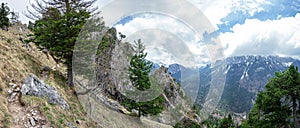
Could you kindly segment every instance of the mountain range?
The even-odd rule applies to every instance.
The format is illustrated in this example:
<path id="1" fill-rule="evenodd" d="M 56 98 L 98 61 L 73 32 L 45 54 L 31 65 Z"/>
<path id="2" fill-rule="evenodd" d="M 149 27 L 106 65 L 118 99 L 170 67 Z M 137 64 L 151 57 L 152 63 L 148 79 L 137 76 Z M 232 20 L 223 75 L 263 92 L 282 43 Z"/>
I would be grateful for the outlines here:
<path id="1" fill-rule="evenodd" d="M 300 66 L 300 60 L 289 57 L 267 56 L 238 56 L 234 57 L 229 57 L 221 61 L 224 63 L 217 68 L 221 69 L 226 76 L 224 88 L 221 98 L 218 104 L 218 108 L 227 111 L 238 113 L 249 112 L 252 107 L 255 100 L 256 94 L 260 91 L 264 90 L 264 87 L 270 78 L 274 77 L 275 72 L 283 71 L 291 65 Z M 202 107 L 204 103 L 210 88 L 211 84 L 213 69 L 213 65 L 211 64 L 197 68 L 191 68 L 185 67 L 179 64 L 172 64 L 168 66 L 168 71 L 175 80 L 180 84 L 183 77 L 182 75 L 184 71 L 185 77 L 190 77 L 185 74 L 195 75 L 199 75 L 200 80 L 199 84 L 198 93 L 195 103 L 201 107 Z"/>

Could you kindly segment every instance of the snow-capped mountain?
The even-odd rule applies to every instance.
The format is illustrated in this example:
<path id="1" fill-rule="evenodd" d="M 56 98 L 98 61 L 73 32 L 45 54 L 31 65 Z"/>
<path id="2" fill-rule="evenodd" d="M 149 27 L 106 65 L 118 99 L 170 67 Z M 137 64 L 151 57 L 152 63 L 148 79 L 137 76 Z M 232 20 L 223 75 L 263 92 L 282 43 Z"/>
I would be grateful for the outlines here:
<path id="1" fill-rule="evenodd" d="M 219 103 L 220 108 L 223 108 L 235 112 L 249 112 L 253 104 L 256 95 L 258 91 L 264 90 L 264 87 L 270 78 L 274 76 L 275 72 L 282 71 L 286 69 L 292 64 L 299 67 L 300 65 L 300 60 L 295 59 L 286 57 L 268 56 L 240 56 L 236 57 L 230 57 L 225 59 L 224 62 L 223 67 L 219 67 L 227 70 L 223 70 L 226 75 L 225 85 L 221 100 Z M 201 105 L 204 101 L 210 86 L 212 65 L 208 65 L 199 68 L 200 80 L 200 84 L 198 93 L 198 97 L 196 103 Z M 189 72 L 194 72 L 195 69 L 189 69 L 182 66 L 178 64 L 173 64 L 169 66 L 168 70 L 174 78 L 180 82 L 180 75 L 183 70 L 192 70 Z"/>

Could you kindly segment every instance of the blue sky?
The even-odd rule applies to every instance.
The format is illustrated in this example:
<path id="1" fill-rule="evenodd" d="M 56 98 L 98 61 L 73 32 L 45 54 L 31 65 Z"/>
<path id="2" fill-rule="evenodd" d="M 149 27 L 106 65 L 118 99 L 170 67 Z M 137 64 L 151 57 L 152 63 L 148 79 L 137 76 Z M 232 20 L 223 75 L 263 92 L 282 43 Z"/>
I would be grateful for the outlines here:
<path id="1" fill-rule="evenodd" d="M 167 31 L 175 35 L 179 35 L 180 42 L 185 42 L 186 47 L 181 48 L 188 48 L 180 50 L 193 53 L 196 59 L 206 61 L 210 57 L 209 52 L 206 47 L 205 42 L 219 40 L 223 48 L 225 57 L 231 56 L 250 55 L 273 55 L 300 58 L 300 0 L 187 0 L 200 10 L 207 18 L 215 30 L 215 31 L 202 33 L 202 37 L 196 37 L 194 31 L 186 24 L 182 24 L 180 20 L 164 16 L 147 14 L 147 13 L 139 15 L 128 15 L 121 21 L 115 25 L 117 29 L 128 37 L 128 41 L 138 38 L 139 34 L 135 33 L 143 29 L 149 29 L 158 28 L 162 30 Z M 20 19 L 27 24 L 28 20 L 23 14 L 29 4 L 29 0 L 0 0 L 0 2 L 7 2 L 10 7 L 14 10 L 20 12 Z M 160 49 L 162 52 L 157 53 L 157 46 L 156 49 L 146 49 L 153 55 L 151 59 L 155 59 L 159 61 L 169 60 L 165 63 L 171 63 L 175 62 L 173 54 L 168 52 L 168 50 Z M 104 7 L 118 0 L 99 0 L 95 6 Z M 114 8 L 116 12 L 124 10 L 124 8 Z M 129 3 L 133 0 L 128 0 L 128 4 L 134 6 L 135 2 Z M 145 39 L 144 42 L 149 42 L 154 39 Z M 164 8 L 164 5 L 158 5 L 158 8 Z M 168 0 L 160 0 L 164 2 Z M 200 20 L 198 24 L 202 24 Z M 153 46 L 158 45 L 152 43 Z M 174 0 L 173 4 L 177 2 Z"/>
<path id="2" fill-rule="evenodd" d="M 188 46 L 192 46 L 187 49 L 195 54 L 195 59 L 203 59 L 203 61 L 208 60 L 203 56 L 209 57 L 210 52 L 203 50 L 206 45 L 202 45 L 199 42 L 215 40 L 216 39 L 220 39 L 224 52 L 225 57 L 247 55 L 270 55 L 300 58 L 300 1 L 292 0 L 230 0 L 226 1 L 222 0 L 216 0 L 212 1 L 208 0 L 188 0 L 203 12 L 215 29 L 215 31 L 202 33 L 203 35 L 199 40 L 195 39 L 191 41 L 186 41 Z M 154 25 L 153 18 L 158 18 L 154 16 L 151 18 L 146 18 L 142 15 L 138 16 L 128 16 L 119 23 L 123 24 L 116 25 L 117 29 L 125 34 L 132 35 L 132 30 L 137 31 L 141 28 Z M 171 28 L 173 33 L 181 35 L 182 33 L 177 32 L 177 30 L 185 27 L 178 24 L 179 26 Z M 192 39 L 193 33 L 187 30 L 186 33 L 192 37 L 185 37 L 187 38 Z M 166 56 L 161 58 L 161 60 L 167 60 Z M 166 22 L 163 18 L 161 18 L 160 22 Z M 174 20 L 169 22 L 174 24 Z M 174 62 L 168 62 L 173 64 Z"/>
<path id="3" fill-rule="evenodd" d="M 239 24 L 244 24 L 247 18 L 248 19 L 257 19 L 261 21 L 272 20 L 278 20 L 285 17 L 294 17 L 300 10 L 300 1 L 284 0 L 271 0 L 269 1 L 261 4 L 260 6 L 262 10 L 258 12 L 255 12 L 251 14 L 251 10 L 247 10 L 243 9 L 244 8 L 238 9 L 233 7 L 231 12 L 226 16 L 222 18 L 221 19 L 222 23 L 218 25 L 218 31 L 221 32 L 227 32 L 232 30 L 230 30 L 234 25 Z"/>

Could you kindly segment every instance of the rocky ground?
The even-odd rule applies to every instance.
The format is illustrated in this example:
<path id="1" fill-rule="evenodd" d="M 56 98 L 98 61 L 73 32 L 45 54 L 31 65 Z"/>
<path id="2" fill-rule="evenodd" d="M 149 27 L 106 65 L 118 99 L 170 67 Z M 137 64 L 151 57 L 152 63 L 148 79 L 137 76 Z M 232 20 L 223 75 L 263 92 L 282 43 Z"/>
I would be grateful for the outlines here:
<path id="1" fill-rule="evenodd" d="M 72 88 L 66 86 L 66 69 L 63 65 L 58 66 L 54 60 L 32 43 L 26 44 L 24 41 L 30 32 L 25 25 L 17 24 L 8 28 L 8 32 L 0 29 L 0 106 L 0 128 L 11 128 L 42 127 L 47 128 L 52 127 L 56 128 L 57 127 L 98 127 L 99 125 L 90 119 L 81 106 Z M 22 87 L 25 79 L 29 77 L 33 73 L 39 81 L 44 83 L 42 87 L 49 91 L 50 87 L 53 91 L 47 95 L 55 96 L 50 98 L 45 95 L 45 90 L 41 89 L 30 91 L 30 88 L 27 88 L 27 92 L 22 95 Z M 61 107 L 60 103 L 67 103 L 68 106 Z M 51 70 L 44 71 L 46 67 Z"/>
<path id="2" fill-rule="evenodd" d="M 25 106 L 25 105 L 21 100 L 21 87 L 13 83 L 9 83 L 8 98 L 7 96 L 8 104 L 8 109 L 11 114 L 11 119 L 12 123 L 11 123 L 14 128 L 21 128 L 25 127 L 27 128 L 31 127 L 35 128 L 46 127 L 51 127 L 51 125 L 49 121 L 47 121 L 46 117 L 42 114 L 38 107 L 30 106 Z"/>

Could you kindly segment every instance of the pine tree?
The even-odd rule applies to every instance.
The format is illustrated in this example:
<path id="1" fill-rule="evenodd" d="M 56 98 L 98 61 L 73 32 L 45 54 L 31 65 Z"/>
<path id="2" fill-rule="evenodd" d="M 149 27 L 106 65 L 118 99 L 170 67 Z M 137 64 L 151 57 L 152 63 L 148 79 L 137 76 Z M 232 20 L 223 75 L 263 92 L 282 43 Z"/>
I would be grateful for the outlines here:
<path id="1" fill-rule="evenodd" d="M 4 3 L 1 4 L 0 13 L 0 27 L 3 29 L 8 27 L 9 25 L 9 20 L 8 16 L 10 11 L 9 7 Z"/>
<path id="2" fill-rule="evenodd" d="M 27 28 L 28 27 L 32 32 L 34 29 L 34 23 L 30 21 L 29 20 Z"/>
<path id="3" fill-rule="evenodd" d="M 256 99 L 254 107 L 251 111 L 249 115 L 249 119 L 247 122 L 248 125 L 255 127 L 292 127 L 299 128 L 299 122 L 298 118 L 299 114 L 300 89 L 300 75 L 298 72 L 298 67 L 290 66 L 286 71 L 282 72 L 276 72 L 274 77 L 267 83 L 265 92 L 259 92 Z"/>
<path id="4" fill-rule="evenodd" d="M 145 50 L 145 46 L 142 44 L 141 40 L 138 40 L 135 44 L 135 53 L 130 61 L 129 74 L 130 79 L 133 85 L 136 89 L 144 91 L 150 88 L 151 86 L 149 74 L 153 64 L 149 61 L 145 59 L 147 55 L 148 54 L 143 51 Z M 130 109 L 137 109 L 138 111 L 138 116 L 150 114 L 153 115 L 157 114 L 163 111 L 164 107 L 164 99 L 162 96 L 158 96 L 158 97 L 150 101 L 145 102 L 141 102 L 135 101 L 128 99 L 124 99 L 126 100 L 121 103 L 126 107 Z"/>
<path id="5" fill-rule="evenodd" d="M 234 128 L 235 127 L 231 114 L 228 114 L 228 116 L 223 118 L 220 123 L 218 127 L 219 128 Z"/>
<path id="6" fill-rule="evenodd" d="M 18 20 L 19 18 L 19 13 L 17 12 L 12 11 L 11 13 L 10 11 L 11 18 L 10 16 L 10 20 L 11 24 L 15 24 L 20 21 Z"/>
<path id="7" fill-rule="evenodd" d="M 130 79 L 134 86 L 139 90 L 143 90 L 143 91 L 150 88 L 151 85 L 149 77 L 149 74 L 153 65 L 150 61 L 146 60 L 145 58 L 147 55 L 147 53 L 144 53 L 145 45 L 144 47 L 140 40 L 137 41 L 139 42 L 135 42 L 135 48 L 136 52 L 134 56 L 132 58 L 130 62 L 129 72 L 130 74 Z"/>
<path id="8" fill-rule="evenodd" d="M 50 1 L 42 0 L 42 2 L 36 0 L 36 4 L 32 4 L 32 6 L 36 12 L 28 10 L 27 16 L 32 19 L 36 19 L 33 30 L 34 34 L 32 36 L 31 41 L 42 47 L 47 49 L 52 57 L 58 62 L 63 61 L 64 64 L 66 64 L 67 68 L 68 81 L 67 82 L 69 86 L 73 86 L 72 63 L 72 58 L 74 46 L 77 38 L 84 24 L 96 9 L 97 8 L 92 8 L 93 3 L 97 0 L 91 0 L 87 1 L 83 0 L 48 0 Z"/>

